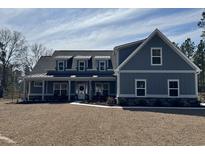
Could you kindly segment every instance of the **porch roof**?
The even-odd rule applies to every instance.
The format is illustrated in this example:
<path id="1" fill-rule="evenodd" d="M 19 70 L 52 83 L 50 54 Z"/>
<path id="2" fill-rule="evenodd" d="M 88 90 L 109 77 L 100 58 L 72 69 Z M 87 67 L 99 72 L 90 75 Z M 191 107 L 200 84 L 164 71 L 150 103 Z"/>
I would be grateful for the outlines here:
<path id="1" fill-rule="evenodd" d="M 58 75 L 58 76 L 43 74 L 35 74 L 33 75 L 29 75 L 24 77 L 25 80 L 40 80 L 38 79 L 45 80 L 67 80 L 65 81 L 74 80 L 115 80 L 115 76 L 101 75 L 85 75 L 87 76 L 83 75 Z"/>

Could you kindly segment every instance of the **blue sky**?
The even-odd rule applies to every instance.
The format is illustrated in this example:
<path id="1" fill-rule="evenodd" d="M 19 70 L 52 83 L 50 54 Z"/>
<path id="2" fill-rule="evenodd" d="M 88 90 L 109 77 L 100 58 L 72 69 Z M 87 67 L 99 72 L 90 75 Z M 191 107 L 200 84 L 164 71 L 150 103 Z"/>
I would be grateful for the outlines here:
<path id="1" fill-rule="evenodd" d="M 156 28 L 160 29 L 172 41 L 180 43 L 190 36 L 197 44 L 199 42 L 201 31 L 197 26 L 197 23 L 201 17 L 201 13 L 204 9 L 0 9 L 0 29 L 5 27 L 22 32 L 30 43 L 42 43 L 48 47 L 54 49 L 111 49 L 115 46 L 132 41 L 145 38 Z"/>

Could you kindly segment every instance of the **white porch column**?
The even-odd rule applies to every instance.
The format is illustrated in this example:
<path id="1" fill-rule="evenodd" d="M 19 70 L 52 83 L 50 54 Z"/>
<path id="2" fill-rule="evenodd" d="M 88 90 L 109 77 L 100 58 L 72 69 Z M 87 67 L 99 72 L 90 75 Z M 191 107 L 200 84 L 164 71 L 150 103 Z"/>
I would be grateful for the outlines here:
<path id="1" fill-rule="evenodd" d="M 31 82 L 29 79 L 28 83 L 29 81 L 28 88 L 28 101 L 30 101 L 30 97 L 29 99 L 30 96 L 30 92 Z"/>
<path id="2" fill-rule="evenodd" d="M 44 101 L 45 89 L 45 81 L 43 79 L 42 86 L 42 101 Z"/>
<path id="3" fill-rule="evenodd" d="M 70 90 L 71 86 L 71 81 L 69 79 L 68 84 L 69 87 L 68 92 L 68 101 L 70 101 L 70 94 L 71 88 Z"/>
<path id="4" fill-rule="evenodd" d="M 92 92 L 91 89 L 92 91 L 91 81 L 89 79 L 89 99 L 90 101 L 92 96 Z"/>

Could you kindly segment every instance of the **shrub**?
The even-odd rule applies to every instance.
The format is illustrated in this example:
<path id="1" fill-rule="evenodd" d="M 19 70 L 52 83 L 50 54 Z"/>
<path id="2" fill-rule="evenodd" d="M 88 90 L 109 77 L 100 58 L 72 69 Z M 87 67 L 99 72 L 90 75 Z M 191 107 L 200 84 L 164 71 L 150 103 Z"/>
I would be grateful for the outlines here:
<path id="1" fill-rule="evenodd" d="M 112 97 L 108 97 L 106 103 L 108 105 L 113 106 L 111 105 L 116 105 L 116 100 Z"/>
<path id="2" fill-rule="evenodd" d="M 170 102 L 164 101 L 160 104 L 164 107 L 171 107 L 172 106 Z"/>
<path id="3" fill-rule="evenodd" d="M 156 100 L 154 104 L 154 106 L 158 106 L 156 107 L 161 106 L 162 106 L 162 104 L 161 100 Z"/>
<path id="4" fill-rule="evenodd" d="M 122 106 L 127 106 L 128 104 L 128 102 L 126 98 L 118 98 L 118 104 Z"/>
<path id="5" fill-rule="evenodd" d="M 142 99 L 141 99 L 139 100 L 138 101 L 139 105 L 142 106 L 147 106 L 147 104 L 148 104 L 146 100 Z"/>

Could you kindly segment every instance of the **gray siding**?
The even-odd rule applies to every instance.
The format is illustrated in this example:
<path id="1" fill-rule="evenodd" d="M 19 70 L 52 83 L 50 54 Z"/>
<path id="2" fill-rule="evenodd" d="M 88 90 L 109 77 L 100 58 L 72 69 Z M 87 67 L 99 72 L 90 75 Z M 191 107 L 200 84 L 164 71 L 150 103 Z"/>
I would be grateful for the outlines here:
<path id="1" fill-rule="evenodd" d="M 171 48 L 157 35 L 155 35 L 142 49 L 125 64 L 122 68 L 122 70 L 193 70 L 193 68 L 189 65 Z M 162 66 L 151 66 L 151 47 L 161 47 L 162 49 Z"/>
<path id="2" fill-rule="evenodd" d="M 120 94 L 135 94 L 135 79 L 146 79 L 147 85 L 147 94 L 150 95 L 167 95 L 168 93 L 168 79 L 179 79 L 180 85 L 180 94 L 183 95 L 195 95 L 195 74 L 193 73 L 189 73 L 185 74 L 181 73 L 176 74 L 174 73 L 163 73 L 165 74 L 159 73 L 153 73 L 147 74 L 149 73 L 121 73 L 120 76 Z"/>
<path id="3" fill-rule="evenodd" d="M 118 53 L 119 51 L 118 55 L 119 53 L 119 60 L 118 58 L 119 66 L 133 51 L 139 46 L 131 46 L 127 48 L 126 48 L 119 49 Z"/>

